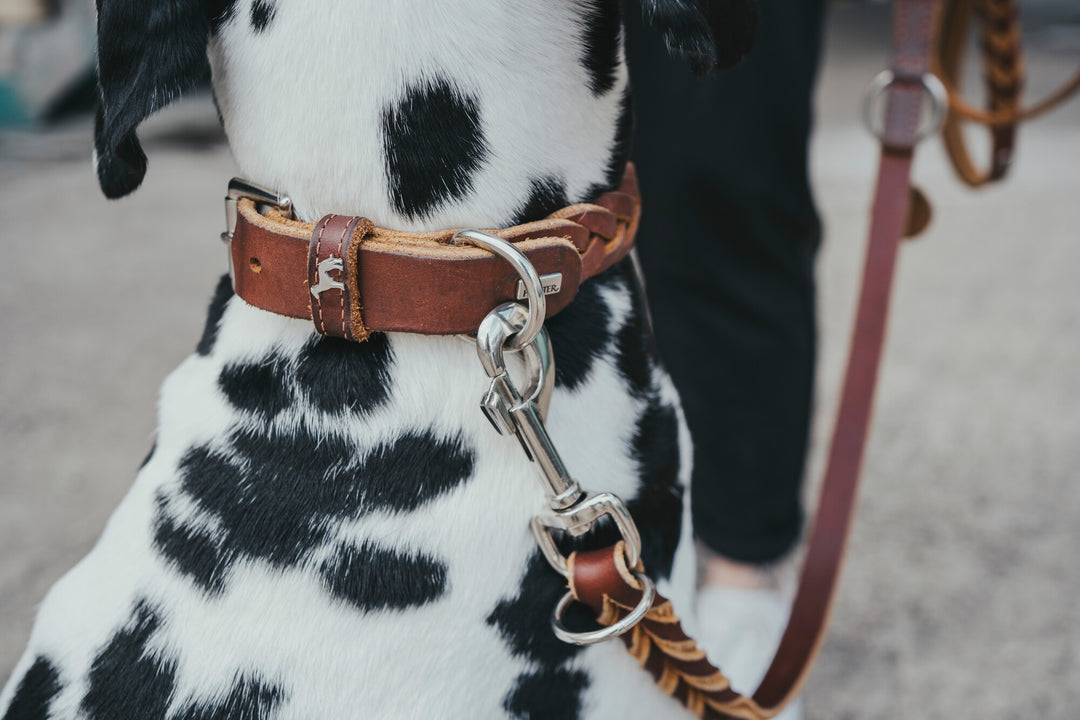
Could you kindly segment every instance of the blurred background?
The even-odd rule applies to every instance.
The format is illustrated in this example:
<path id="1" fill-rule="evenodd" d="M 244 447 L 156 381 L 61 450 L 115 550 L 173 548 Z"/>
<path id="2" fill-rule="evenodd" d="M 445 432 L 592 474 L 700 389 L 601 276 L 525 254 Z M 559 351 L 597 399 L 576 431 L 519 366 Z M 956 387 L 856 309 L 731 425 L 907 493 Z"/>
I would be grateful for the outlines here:
<path id="1" fill-rule="evenodd" d="M 936 210 L 930 230 L 903 248 L 889 337 L 858 517 L 830 636 L 805 694 L 807 718 L 1077 718 L 1080 711 L 1080 100 L 1020 128 L 1017 159 L 1007 182 L 970 192 L 954 177 L 937 138 L 919 148 L 914 175 Z M 89 550 L 151 444 L 160 381 L 195 347 L 214 283 L 227 268 L 220 234 L 225 183 L 236 171 L 207 93 L 193 95 L 148 121 L 140 132 L 151 164 L 145 185 L 131 198 L 108 203 L 97 188 L 90 161 L 93 99 L 93 9 L 87 0 L 0 0 L 0 462 L 0 682 L 6 679 L 28 637 L 35 607 L 51 584 Z M 831 6 L 812 154 L 813 185 L 827 229 L 818 265 L 821 343 L 808 502 L 812 506 L 845 357 L 876 165 L 876 146 L 858 121 L 861 89 L 887 62 L 890 8 L 884 3 L 836 2 Z M 1026 99 L 1034 100 L 1063 82 L 1080 62 L 1080 1 L 1021 0 L 1028 66 Z M 968 87 L 981 87 L 973 54 Z M 973 132 L 975 148 L 989 145 Z"/>

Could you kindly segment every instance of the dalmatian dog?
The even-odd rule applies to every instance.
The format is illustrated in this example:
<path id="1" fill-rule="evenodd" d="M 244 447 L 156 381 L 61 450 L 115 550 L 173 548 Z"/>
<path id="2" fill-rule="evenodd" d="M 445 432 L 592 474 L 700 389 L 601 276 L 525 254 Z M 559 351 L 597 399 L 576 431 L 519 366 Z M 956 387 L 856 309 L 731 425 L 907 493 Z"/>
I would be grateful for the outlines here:
<path id="1" fill-rule="evenodd" d="M 227 276 L 218 284 L 197 349 L 162 384 L 156 443 L 93 550 L 52 588 L 42 603 L 28 647 L 0 696 L 2 720 L 226 720 L 370 718 L 677 718 L 684 710 L 661 692 L 618 642 L 580 648 L 555 639 L 549 617 L 566 584 L 543 560 L 528 529 L 530 517 L 546 506 L 543 492 L 518 444 L 493 432 L 477 405 L 488 383 L 472 347 L 458 338 L 387 334 L 359 343 L 322 337 L 307 323 L 255 309 L 234 296 Z M 289 193 L 300 218 L 311 222 L 328 213 L 362 214 L 382 226 L 406 230 L 504 226 L 540 217 L 618 186 L 629 152 L 632 109 L 619 0 L 98 0 L 100 100 L 96 132 L 96 166 L 102 190 L 115 199 L 136 189 L 148 167 L 134 130 L 141 120 L 198 83 L 209 57 L 215 97 L 232 150 L 245 178 Z M 626 261 L 584 285 L 570 307 L 547 322 L 556 357 L 556 382 L 547 425 L 568 466 L 586 488 L 613 491 L 626 501 L 643 535 L 643 562 L 661 590 L 682 608 L 691 608 L 695 569 L 688 511 L 690 448 L 676 393 L 653 352 L 641 287 Z M 726 0 L 641 0 L 641 12 L 700 73 L 742 54 L 752 9 Z"/>

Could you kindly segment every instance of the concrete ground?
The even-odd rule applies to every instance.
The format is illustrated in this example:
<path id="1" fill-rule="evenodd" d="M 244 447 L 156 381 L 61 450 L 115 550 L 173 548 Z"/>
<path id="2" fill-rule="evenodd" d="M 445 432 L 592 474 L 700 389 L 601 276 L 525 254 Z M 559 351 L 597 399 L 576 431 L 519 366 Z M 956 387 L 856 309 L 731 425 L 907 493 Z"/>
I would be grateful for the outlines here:
<path id="1" fill-rule="evenodd" d="M 936 140 L 920 150 L 914 176 L 934 201 L 936 218 L 928 234 L 903 249 L 888 347 L 856 528 L 831 633 L 805 695 L 808 718 L 1076 718 L 1080 712 L 1080 222 L 1080 101 L 1021 132 L 1017 164 L 1009 181 L 988 191 L 968 192 L 953 178 Z M 0 136 L 0 343 L 0 680 L 6 678 L 27 638 L 36 603 L 55 580 L 86 553 L 129 484 L 152 439 L 157 386 L 195 345 L 211 290 L 226 261 L 219 242 L 221 195 L 234 168 L 205 97 L 166 112 L 143 131 L 151 164 L 146 185 L 131 199 L 109 204 L 98 193 L 90 166 L 88 120 L 43 134 Z M 822 345 L 811 477 L 818 477 L 842 367 L 861 260 L 876 150 L 856 121 L 859 91 L 885 61 L 887 21 L 884 8 L 840 5 L 833 9 L 813 153 L 813 178 L 828 232 L 819 265 Z M 1080 15 L 1061 6 L 1055 24 L 1035 20 L 1029 28 L 1031 97 L 1064 78 L 1080 57 Z"/>

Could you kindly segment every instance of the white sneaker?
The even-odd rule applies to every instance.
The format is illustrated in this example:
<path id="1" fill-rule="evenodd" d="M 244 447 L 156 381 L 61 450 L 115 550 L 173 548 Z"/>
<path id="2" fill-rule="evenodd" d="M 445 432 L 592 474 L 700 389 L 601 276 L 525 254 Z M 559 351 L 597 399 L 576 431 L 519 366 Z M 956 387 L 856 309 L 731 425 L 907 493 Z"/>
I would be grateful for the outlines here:
<path id="1" fill-rule="evenodd" d="M 707 586 L 701 589 L 697 597 L 697 623 L 700 646 L 705 649 L 711 662 L 722 670 L 731 682 L 733 688 L 749 696 L 757 688 L 773 657 L 788 620 L 789 607 L 777 590 L 766 588 L 745 588 L 725 586 Z M 802 720 L 801 699 L 795 699 L 777 716 L 775 720 Z"/>

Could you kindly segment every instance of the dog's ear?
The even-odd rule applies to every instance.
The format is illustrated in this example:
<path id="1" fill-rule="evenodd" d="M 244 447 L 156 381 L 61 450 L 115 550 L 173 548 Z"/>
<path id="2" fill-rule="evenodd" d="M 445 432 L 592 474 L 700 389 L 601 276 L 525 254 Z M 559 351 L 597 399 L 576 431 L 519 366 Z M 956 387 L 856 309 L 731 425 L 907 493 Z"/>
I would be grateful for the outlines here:
<path id="1" fill-rule="evenodd" d="M 174 100 L 205 76 L 207 65 L 206 53 L 212 18 L 221 19 L 231 8 L 231 4 L 217 0 L 97 0 L 99 104 L 95 127 L 96 170 L 102 191 L 108 198 L 120 198 L 138 188 L 146 172 L 147 160 L 135 133 L 136 128 L 143 119 Z"/>
<path id="2" fill-rule="evenodd" d="M 755 0 L 640 0 L 645 21 L 660 32 L 670 53 L 674 56 L 688 59 L 695 74 L 705 75 L 716 69 L 729 67 L 737 63 L 752 47 L 757 25 L 757 8 Z"/>

